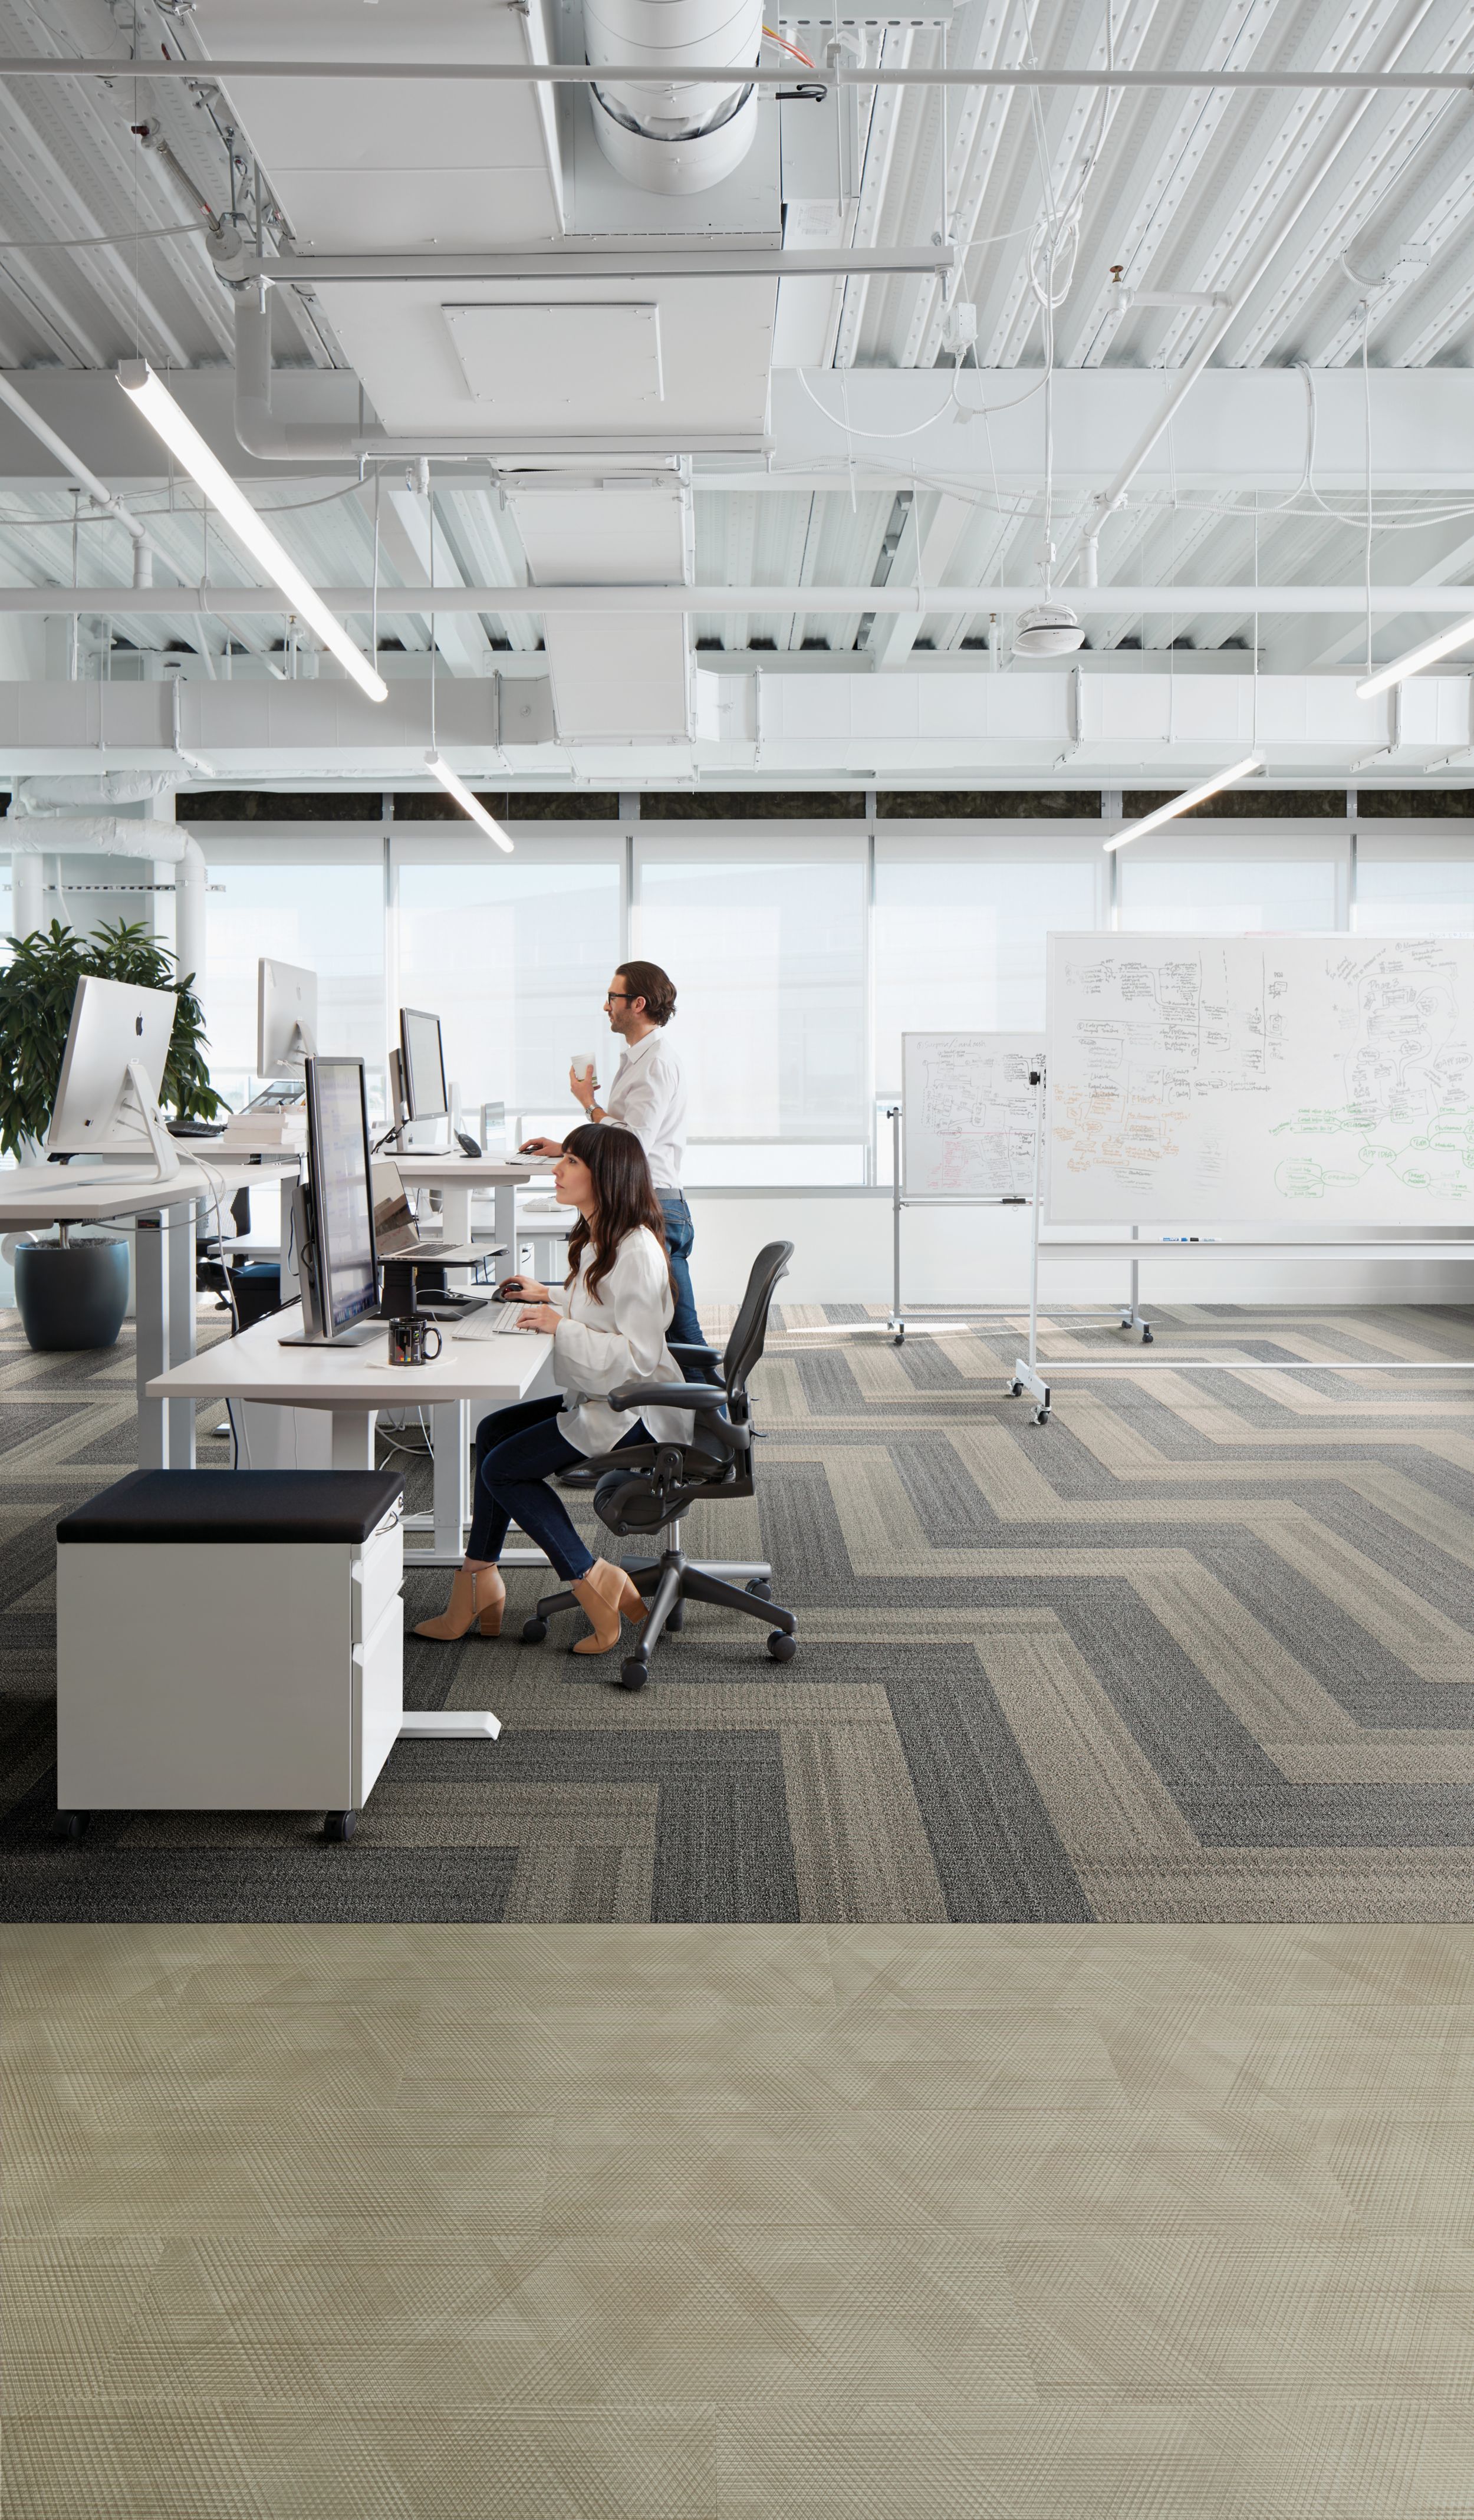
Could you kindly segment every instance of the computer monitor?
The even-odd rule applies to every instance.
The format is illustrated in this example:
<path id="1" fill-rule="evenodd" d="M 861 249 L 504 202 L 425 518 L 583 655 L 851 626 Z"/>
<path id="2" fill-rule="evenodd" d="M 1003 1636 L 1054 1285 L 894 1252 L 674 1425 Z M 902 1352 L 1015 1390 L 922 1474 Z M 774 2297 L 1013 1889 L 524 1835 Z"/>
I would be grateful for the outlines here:
<path id="1" fill-rule="evenodd" d="M 175 993 L 86 975 L 77 984 L 46 1145 L 48 1153 L 120 1155 L 135 1159 L 132 1168 L 117 1178 L 167 1178 L 179 1170 L 179 1159 L 159 1115 L 158 1104 L 178 1002 Z"/>
<path id="2" fill-rule="evenodd" d="M 262 956 L 258 965 L 258 1011 L 257 1074 L 268 1079 L 300 1070 L 306 1058 L 317 1055 L 317 974 L 308 969 Z"/>
<path id="3" fill-rule="evenodd" d="M 350 1343 L 369 1334 L 364 1325 L 377 1315 L 379 1292 L 373 1210 L 371 1151 L 363 1061 L 354 1058 L 308 1058 L 305 1069 L 308 1183 L 305 1196 L 299 1193 L 299 1264 L 303 1286 L 304 1333 L 284 1344 Z"/>
<path id="4" fill-rule="evenodd" d="M 417 1121 L 445 1116 L 449 1111 L 440 1018 L 420 1010 L 400 1009 L 400 1046 L 401 1079 L 406 1120 Z"/>

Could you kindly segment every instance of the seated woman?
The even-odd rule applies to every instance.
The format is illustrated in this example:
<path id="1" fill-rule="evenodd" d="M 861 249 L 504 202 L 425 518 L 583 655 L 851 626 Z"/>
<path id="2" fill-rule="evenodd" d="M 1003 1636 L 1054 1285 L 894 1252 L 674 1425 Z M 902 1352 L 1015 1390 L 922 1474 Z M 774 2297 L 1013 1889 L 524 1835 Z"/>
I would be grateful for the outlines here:
<path id="1" fill-rule="evenodd" d="M 553 1370 L 562 1392 L 495 1412 L 478 1425 L 472 1519 L 466 1557 L 456 1574 L 446 1612 L 416 1627 L 415 1635 L 438 1641 L 458 1641 L 476 1624 L 482 1637 L 500 1635 L 506 1593 L 497 1562 L 513 1519 L 545 1551 L 592 1622 L 593 1633 L 572 1647 L 578 1653 L 605 1653 L 619 1642 L 621 1614 L 642 1620 L 647 1608 L 622 1567 L 591 1556 L 551 1480 L 583 1459 L 641 1442 L 685 1439 L 692 1422 L 686 1412 L 651 1411 L 648 1428 L 635 1412 L 615 1410 L 604 1395 L 638 1379 L 679 1384 L 682 1372 L 664 1342 L 675 1305 L 661 1212 L 641 1142 L 632 1132 L 607 1123 L 575 1128 L 554 1172 L 557 1198 L 580 1212 L 568 1241 L 569 1276 L 557 1293 L 522 1276 L 505 1281 L 501 1293 L 535 1297 L 517 1326 L 554 1333 Z"/>

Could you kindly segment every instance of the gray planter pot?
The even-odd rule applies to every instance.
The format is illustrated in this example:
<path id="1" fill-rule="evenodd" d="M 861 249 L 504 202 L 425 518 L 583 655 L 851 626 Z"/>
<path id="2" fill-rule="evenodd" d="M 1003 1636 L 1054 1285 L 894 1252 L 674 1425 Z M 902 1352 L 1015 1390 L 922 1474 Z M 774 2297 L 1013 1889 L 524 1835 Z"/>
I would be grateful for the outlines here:
<path id="1" fill-rule="evenodd" d="M 28 1344 L 37 1351 L 73 1351 L 104 1348 L 115 1344 L 126 1311 L 129 1287 L 128 1244 L 122 1238 L 99 1236 L 77 1240 L 19 1242 L 14 1255 L 16 1300 Z"/>

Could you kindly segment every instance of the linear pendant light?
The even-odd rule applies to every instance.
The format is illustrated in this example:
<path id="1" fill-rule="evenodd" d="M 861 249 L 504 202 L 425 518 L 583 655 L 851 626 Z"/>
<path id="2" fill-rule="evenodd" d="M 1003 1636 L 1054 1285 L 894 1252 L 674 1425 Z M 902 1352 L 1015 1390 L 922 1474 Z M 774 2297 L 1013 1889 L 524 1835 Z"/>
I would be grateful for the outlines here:
<path id="1" fill-rule="evenodd" d="M 511 838 L 453 769 L 434 750 L 425 754 L 425 766 L 462 809 L 504 853 L 513 853 L 514 844 Z"/>
<path id="2" fill-rule="evenodd" d="M 1195 787 L 1175 796 L 1145 816 L 1127 826 L 1103 843 L 1105 852 L 1113 852 L 1157 827 L 1188 811 L 1217 792 L 1264 767 L 1264 755 L 1256 751 Z"/>
<path id="3" fill-rule="evenodd" d="M 166 386 L 145 360 L 122 361 L 116 371 L 119 384 L 206 496 L 223 525 L 279 587 L 292 610 L 302 616 L 372 700 L 383 702 L 388 687 L 269 528 L 264 519 L 190 422 Z"/>
<path id="4" fill-rule="evenodd" d="M 1417 673 L 1474 638 L 1474 616 L 1469 616 L 1439 632 L 1400 658 L 1378 669 L 1357 684 L 1357 698 L 1369 699 Z"/>

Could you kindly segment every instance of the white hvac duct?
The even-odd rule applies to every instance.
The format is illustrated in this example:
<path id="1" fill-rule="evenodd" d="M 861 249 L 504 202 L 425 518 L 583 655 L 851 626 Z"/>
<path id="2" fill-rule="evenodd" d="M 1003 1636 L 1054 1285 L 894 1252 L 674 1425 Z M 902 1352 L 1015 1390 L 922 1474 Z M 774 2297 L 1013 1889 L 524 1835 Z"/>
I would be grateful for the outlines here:
<path id="1" fill-rule="evenodd" d="M 743 160 L 757 132 L 757 93 L 748 75 L 758 63 L 762 32 L 761 0 L 585 0 L 585 42 L 589 65 L 648 66 L 648 78 L 591 86 L 591 104 L 598 140 L 604 157 L 627 181 L 645 191 L 669 196 L 698 194 L 721 182 Z M 730 63 L 737 73 L 730 88 L 683 83 L 682 68 Z"/>
<path id="2" fill-rule="evenodd" d="M 132 786 L 144 795 L 156 795 L 179 784 L 169 774 L 111 773 L 104 779 L 66 778 L 20 782 L 16 804 L 3 829 L 12 850 L 12 932 L 23 936 L 43 924 L 43 857 L 53 854 L 153 859 L 175 866 L 175 967 L 181 979 L 202 972 L 205 949 L 206 865 L 199 844 L 187 829 L 172 822 L 44 812 L 46 796 L 65 792 L 67 801 L 86 801 L 102 788 L 112 788 L 112 801 L 125 801 L 119 790 Z"/>

